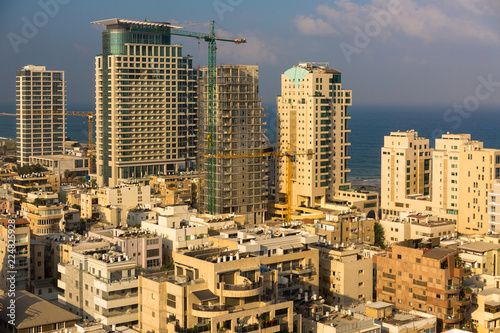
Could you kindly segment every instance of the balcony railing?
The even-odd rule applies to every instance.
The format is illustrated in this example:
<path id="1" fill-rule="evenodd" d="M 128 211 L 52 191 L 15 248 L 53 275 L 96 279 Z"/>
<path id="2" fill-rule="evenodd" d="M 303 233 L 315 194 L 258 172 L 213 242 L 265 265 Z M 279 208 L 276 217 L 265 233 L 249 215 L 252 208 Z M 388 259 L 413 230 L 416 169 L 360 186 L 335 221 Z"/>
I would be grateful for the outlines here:
<path id="1" fill-rule="evenodd" d="M 394 288 L 390 288 L 385 286 L 383 286 L 383 291 L 390 292 L 388 293 L 392 293 L 394 294 L 396 290 Z"/>
<path id="2" fill-rule="evenodd" d="M 395 274 L 391 274 L 389 273 L 383 272 L 383 277 L 392 279 L 396 279 L 396 275 Z"/>
<path id="3" fill-rule="evenodd" d="M 461 286 L 459 285 L 446 285 L 445 288 L 445 290 L 460 290 Z"/>
<path id="4" fill-rule="evenodd" d="M 236 332 L 239 333 L 245 333 L 259 330 L 259 325 L 257 324 L 251 324 L 251 325 L 240 327 L 236 327 Z"/>
<path id="5" fill-rule="evenodd" d="M 228 310 L 228 307 L 225 305 L 209 305 L 193 304 L 193 306 L 192 306 L 194 310 L 203 311 L 224 311 Z"/>
<path id="6" fill-rule="evenodd" d="M 256 282 L 248 284 L 233 285 L 231 284 L 224 284 L 224 290 L 231 290 L 240 291 L 251 290 L 256 289 L 262 286 L 262 281 L 260 280 L 257 282 Z"/>
<path id="7" fill-rule="evenodd" d="M 180 333 L 192 333 L 207 332 L 211 330 L 210 324 L 205 324 L 207 325 L 202 325 L 191 328 L 183 328 L 178 325 L 175 326 L 175 332 Z"/>
<path id="8" fill-rule="evenodd" d="M 421 286 L 427 287 L 427 282 L 414 279 L 413 280 L 413 284 Z"/>

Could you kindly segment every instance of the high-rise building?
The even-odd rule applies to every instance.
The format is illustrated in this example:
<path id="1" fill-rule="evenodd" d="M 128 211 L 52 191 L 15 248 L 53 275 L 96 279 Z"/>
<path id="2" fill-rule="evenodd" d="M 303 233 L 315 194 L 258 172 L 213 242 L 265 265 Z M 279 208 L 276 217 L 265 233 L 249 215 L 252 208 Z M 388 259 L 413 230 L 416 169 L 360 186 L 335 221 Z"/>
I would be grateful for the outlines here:
<path id="1" fill-rule="evenodd" d="M 102 34 L 102 54 L 96 57 L 96 152 L 97 180 L 99 185 L 114 186 L 118 184 L 117 180 L 195 168 L 197 136 L 197 71 L 193 69 L 192 57 L 182 55 L 182 46 L 178 44 L 171 44 L 170 31 L 175 26 L 162 22 L 147 22 L 118 19 L 108 19 L 93 23 L 105 26 L 106 30 Z"/>
<path id="2" fill-rule="evenodd" d="M 352 91 L 342 89 L 341 80 L 341 72 L 328 66 L 328 63 L 298 63 L 300 65 L 287 70 L 281 77 L 281 96 L 277 96 L 277 141 L 280 151 L 285 152 L 289 147 L 294 152 L 305 153 L 312 149 L 314 154 L 312 159 L 308 156 L 297 156 L 291 171 L 286 170 L 286 163 L 279 163 L 277 181 L 281 197 L 285 194 L 287 172 L 292 172 L 293 185 L 292 190 L 292 205 L 318 206 L 332 200 L 339 190 L 349 189 L 350 185 L 347 180 L 349 155 L 348 150 L 349 143 L 348 138 L 348 121 L 350 117 L 348 113 L 348 106 L 352 105 Z"/>
<path id="3" fill-rule="evenodd" d="M 63 154 L 63 143 L 65 135 L 65 119 L 64 115 L 66 106 L 66 91 L 63 71 L 50 71 L 44 66 L 28 65 L 16 73 L 17 135 L 17 161 L 22 166 L 29 165 L 29 156 L 54 155 Z"/>
<path id="4" fill-rule="evenodd" d="M 428 139 L 418 136 L 418 132 L 412 130 L 404 132 L 391 132 L 389 136 L 384 136 L 384 147 L 382 147 L 381 164 L 381 207 L 383 210 L 383 217 L 399 216 L 400 211 L 408 211 L 412 209 L 423 212 L 431 209 L 431 203 L 430 199 L 431 191 L 431 151 Z"/>
<path id="5" fill-rule="evenodd" d="M 207 176 L 205 180 L 204 199 L 205 212 L 213 214 L 220 214 L 233 213 L 245 216 L 245 223 L 254 224 L 263 223 L 265 211 L 267 210 L 267 190 L 266 173 L 263 169 L 264 159 L 258 154 L 263 153 L 262 132 L 262 125 L 263 109 L 258 93 L 258 85 L 259 75 L 257 65 L 223 65 L 217 67 L 216 75 L 216 108 L 215 112 L 216 134 L 210 132 L 208 123 L 207 96 L 208 89 L 207 76 L 207 69 L 202 69 L 201 92 L 200 96 L 204 130 L 203 141 L 200 151 L 207 151 L 210 144 L 215 147 L 215 153 L 225 155 L 220 158 L 205 158 L 203 168 L 208 172 L 208 163 L 215 163 L 215 170 L 213 179 Z M 234 154 L 251 154 L 244 158 L 228 158 Z M 210 182 L 213 182 L 214 192 L 209 191 Z M 212 207 L 209 206 L 212 199 Z"/>
<path id="6" fill-rule="evenodd" d="M 494 190 L 495 179 L 500 179 L 500 149 L 484 149 L 482 141 L 472 140 L 469 134 L 445 134 L 440 138 L 435 140 L 435 149 L 429 148 L 429 139 L 418 137 L 418 133 L 412 130 L 405 132 L 391 132 L 390 136 L 385 137 L 381 160 L 381 205 L 383 218 L 396 218 L 401 217 L 403 212 L 410 212 L 434 215 L 440 220 L 456 222 L 458 232 L 468 234 L 485 233 L 489 230 L 494 231 L 494 226 L 489 215 L 492 207 L 488 202 L 493 197 L 488 195 Z"/>

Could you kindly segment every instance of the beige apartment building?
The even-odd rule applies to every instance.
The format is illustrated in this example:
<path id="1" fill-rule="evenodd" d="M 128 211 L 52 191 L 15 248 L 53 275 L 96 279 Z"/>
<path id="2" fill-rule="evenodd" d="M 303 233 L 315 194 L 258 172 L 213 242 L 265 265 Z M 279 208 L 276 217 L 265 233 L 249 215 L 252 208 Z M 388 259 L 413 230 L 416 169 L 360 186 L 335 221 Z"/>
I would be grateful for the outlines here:
<path id="1" fill-rule="evenodd" d="M 21 214 L 30 222 L 30 226 L 34 235 L 45 235 L 58 233 L 64 230 L 63 217 L 63 210 L 64 204 L 60 203 L 59 204 L 58 195 L 52 192 L 31 192 L 27 194 L 26 202 L 21 203 Z"/>
<path id="2" fill-rule="evenodd" d="M 478 241 L 458 246 L 458 249 L 462 251 L 459 258 L 464 262 L 464 266 L 470 269 L 473 275 L 483 274 L 488 275 L 496 276 L 500 275 L 500 257 L 499 252 L 500 248 L 500 244 L 495 244 L 481 241 Z"/>
<path id="3" fill-rule="evenodd" d="M 490 288 L 482 291 L 477 294 L 477 309 L 473 311 L 471 315 L 472 321 L 472 327 L 475 333 L 483 333 L 498 332 L 500 329 L 500 289 L 496 288 Z"/>
<path id="4" fill-rule="evenodd" d="M 308 207 L 320 206 L 333 199 L 339 190 L 350 189 L 347 181 L 349 153 L 348 124 L 349 119 L 348 106 L 352 105 L 352 91 L 342 89 L 341 78 L 341 72 L 328 66 L 328 63 L 299 63 L 299 65 L 287 70 L 281 77 L 281 95 L 277 97 L 277 141 L 280 151 L 285 152 L 289 148 L 296 153 L 307 153 L 310 149 L 314 156 L 297 156 L 296 161 L 291 165 L 292 170 L 286 170 L 286 164 L 284 160 L 279 163 L 276 180 L 280 198 L 284 198 L 286 187 L 287 172 L 291 172 L 293 180 L 292 191 L 292 205 L 297 206 L 304 205 Z"/>
<path id="5" fill-rule="evenodd" d="M 259 90 L 259 70 L 257 65 L 223 65 L 216 68 L 216 95 L 215 124 L 211 124 L 211 119 L 208 114 L 208 68 L 201 69 L 200 90 L 200 111 L 203 127 L 203 140 L 200 144 L 200 151 L 204 155 L 216 154 L 219 158 L 209 157 L 202 158 L 202 168 L 206 173 L 202 198 L 203 202 L 203 212 L 211 214 L 225 214 L 232 213 L 245 216 L 245 224 L 262 224 L 264 220 L 264 214 L 267 209 L 267 184 L 263 179 L 267 177 L 263 169 L 264 159 L 259 154 L 263 153 L 262 134 L 263 116 L 263 108 L 258 94 Z M 249 154 L 243 158 L 236 158 L 238 154 Z"/>
<path id="6" fill-rule="evenodd" d="M 133 325 L 138 323 L 138 282 L 136 270 L 136 262 L 131 258 L 119 252 L 106 249 L 104 250 L 92 250 L 74 251 L 70 252 L 71 262 L 58 264 L 58 270 L 61 275 L 57 286 L 65 291 L 59 297 L 58 301 L 63 307 L 87 320 L 98 320 L 107 326 L 116 325 Z"/>
<path id="7" fill-rule="evenodd" d="M 42 173 L 35 173 L 19 175 L 13 178 L 13 189 L 15 204 L 17 206 L 19 206 L 15 208 L 19 210 L 21 201 L 26 198 L 29 193 L 35 190 L 42 191 L 48 191 L 58 193 L 60 186 L 60 175 L 53 175 L 48 172 L 44 172 Z"/>
<path id="8" fill-rule="evenodd" d="M 119 179 L 138 178 L 144 176 L 195 168 L 197 137 L 197 72 L 193 67 L 193 57 L 182 55 L 182 45 L 171 43 L 170 29 L 180 28 L 165 22 L 136 21 L 116 18 L 94 22 L 107 28 L 102 34 L 102 54 L 95 57 L 96 95 L 96 151 L 97 183 L 101 186 L 116 186 Z"/>
<path id="9" fill-rule="evenodd" d="M 417 132 L 413 131 L 405 132 L 391 132 L 391 136 L 386 136 L 382 150 L 381 177 L 381 200 L 382 216 L 389 219 L 398 217 L 405 212 L 436 216 L 440 220 L 451 221 L 455 223 L 458 232 L 468 234 L 487 233 L 490 220 L 488 209 L 489 192 L 493 191 L 494 181 L 500 177 L 500 150 L 483 148 L 483 142 L 472 140 L 469 134 L 445 134 L 435 141 L 435 150 L 430 149 L 428 139 L 419 138 Z M 424 151 L 418 151 L 419 147 L 423 147 Z"/>
<path id="10" fill-rule="evenodd" d="M 500 230 L 500 181 L 495 176 L 495 180 L 493 185 L 493 189 L 489 192 L 488 209 L 489 218 L 488 222 L 489 226 L 489 230 L 497 234 Z"/>
<path id="11" fill-rule="evenodd" d="M 16 289 L 21 289 L 25 290 L 29 285 L 31 278 L 30 260 L 31 256 L 30 238 L 31 232 L 28 220 L 21 218 L 0 218 L 0 247 L 3 251 L 0 251 L 0 263 L 2 268 L 0 271 L 0 289 L 6 291 L 10 290 L 10 284 L 13 283 Z M 9 261 L 9 255 L 15 255 L 14 266 L 9 265 L 13 263 Z M 15 271 L 15 280 L 8 279 L 10 275 L 9 271 Z M 13 224 L 9 223 L 8 220 L 14 220 Z M 14 234 L 13 232 L 8 230 L 14 230 Z"/>
<path id="12" fill-rule="evenodd" d="M 470 295 L 465 295 L 464 286 L 464 277 L 470 275 L 470 271 L 463 267 L 458 255 L 461 251 L 439 247 L 439 237 L 425 241 L 423 239 L 409 240 L 398 243 L 387 249 L 385 256 L 378 255 L 374 256 L 374 263 L 376 267 L 376 287 L 377 301 L 394 303 L 396 308 L 405 311 L 416 310 L 425 312 L 436 316 L 438 321 L 438 332 L 445 328 L 458 328 L 463 326 L 467 318 L 466 314 L 471 303 Z"/>
<path id="13" fill-rule="evenodd" d="M 381 198 L 382 218 L 390 218 L 399 216 L 400 212 L 405 212 L 411 210 L 416 210 L 423 213 L 427 211 L 432 211 L 432 206 L 430 198 L 431 192 L 431 150 L 429 144 L 429 140 L 418 136 L 418 132 L 413 130 L 404 132 L 391 132 L 389 136 L 384 136 L 384 146 L 382 147 L 381 164 Z"/>
<path id="14" fill-rule="evenodd" d="M 293 301 L 278 302 L 277 293 L 278 276 L 277 271 L 260 269 L 261 258 L 250 254 L 218 247 L 213 247 L 181 253 L 174 252 L 175 276 L 162 273 L 139 278 L 139 328 L 141 332 L 189 332 L 193 331 L 200 332 L 248 332 L 262 329 L 262 332 L 292 331 L 294 323 Z"/>
<path id="15" fill-rule="evenodd" d="M 65 136 L 65 125 L 66 93 L 64 71 L 57 71 L 47 70 L 45 66 L 26 65 L 21 71 L 16 71 L 16 78 L 17 148 L 17 162 L 22 166 L 29 165 L 29 156 L 54 155 L 62 155 Z"/>
<path id="16" fill-rule="evenodd" d="M 326 304 L 332 305 L 338 305 L 346 307 L 363 302 L 373 301 L 373 263 L 372 258 L 360 256 L 361 249 L 352 247 L 339 247 L 328 245 L 322 246 L 314 246 L 320 253 L 320 260 L 319 279 L 320 293 L 325 298 Z"/>

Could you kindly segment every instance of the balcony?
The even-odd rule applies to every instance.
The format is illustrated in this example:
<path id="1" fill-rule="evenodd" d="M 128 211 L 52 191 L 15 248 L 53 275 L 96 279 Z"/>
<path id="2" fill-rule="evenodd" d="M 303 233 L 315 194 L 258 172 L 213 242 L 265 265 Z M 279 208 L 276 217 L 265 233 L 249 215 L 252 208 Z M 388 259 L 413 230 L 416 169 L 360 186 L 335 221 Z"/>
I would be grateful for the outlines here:
<path id="1" fill-rule="evenodd" d="M 94 287 L 99 289 L 105 292 L 117 291 L 127 289 L 137 288 L 138 286 L 138 280 L 136 277 L 124 278 L 120 280 L 116 281 L 109 282 L 108 283 L 109 279 L 104 280 L 104 278 L 98 279 L 97 276 L 94 282 Z"/>
<path id="2" fill-rule="evenodd" d="M 443 319 L 444 323 L 450 324 L 457 323 L 463 320 L 463 314 L 461 313 L 457 313 L 459 314 L 445 314 Z"/>
<path id="3" fill-rule="evenodd" d="M 383 272 L 383 277 L 395 280 L 396 279 L 396 275 L 394 274 L 388 274 L 390 273 Z"/>
<path id="4" fill-rule="evenodd" d="M 106 311 L 103 313 L 95 313 L 95 318 L 101 320 L 99 321 L 105 325 L 118 325 L 120 324 L 138 320 L 138 309 L 130 309 L 123 311 L 117 311 L 119 310 L 111 311 Z"/>
<path id="5" fill-rule="evenodd" d="M 228 314 L 231 307 L 226 305 L 220 304 L 222 305 L 208 305 L 196 304 L 192 304 L 192 308 L 193 310 L 191 314 L 194 316 L 204 318 L 211 318 L 226 314 Z"/>
<path id="6" fill-rule="evenodd" d="M 383 291 L 390 293 L 395 294 L 396 290 L 395 288 L 391 288 L 384 286 L 382 287 Z"/>
<path id="7" fill-rule="evenodd" d="M 445 291 L 449 291 L 453 293 L 455 292 L 459 292 L 461 288 L 461 286 L 459 285 L 446 285 L 445 287 Z"/>
<path id="8" fill-rule="evenodd" d="M 456 303 L 460 306 L 462 306 L 467 305 L 471 303 L 471 297 L 469 296 L 465 296 L 467 297 L 460 297 L 456 299 Z"/>
<path id="9" fill-rule="evenodd" d="M 413 293 L 413 298 L 421 301 L 427 302 L 427 297 L 422 295 L 414 294 Z"/>
<path id="10" fill-rule="evenodd" d="M 197 326 L 192 328 L 183 328 L 177 325 L 175 327 L 175 332 L 180 333 L 195 333 L 206 332 L 210 332 L 211 330 L 210 324 L 206 324 L 206 325 Z"/>
<path id="11" fill-rule="evenodd" d="M 121 294 L 104 297 L 100 298 L 101 297 L 94 296 L 94 303 L 100 306 L 105 309 L 111 309 L 123 306 L 128 306 L 138 304 L 138 292 L 133 293 Z"/>
<path id="12" fill-rule="evenodd" d="M 413 284 L 416 285 L 420 286 L 427 287 L 427 282 L 414 279 L 413 280 Z"/>
<path id="13" fill-rule="evenodd" d="M 241 284 L 237 285 L 229 284 L 224 284 L 223 291 L 223 297 L 249 297 L 258 295 L 262 293 L 263 289 L 262 284 L 262 280 L 258 280 L 260 281 L 248 284 Z"/>

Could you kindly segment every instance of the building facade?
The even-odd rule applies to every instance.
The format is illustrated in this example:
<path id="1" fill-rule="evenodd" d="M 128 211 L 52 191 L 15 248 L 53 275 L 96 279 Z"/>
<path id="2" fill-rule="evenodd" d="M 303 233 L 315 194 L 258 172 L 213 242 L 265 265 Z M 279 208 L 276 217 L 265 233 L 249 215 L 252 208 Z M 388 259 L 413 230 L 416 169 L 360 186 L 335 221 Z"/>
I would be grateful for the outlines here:
<path id="1" fill-rule="evenodd" d="M 63 71 L 50 71 L 44 66 L 27 65 L 20 71 L 16 71 L 17 137 L 17 162 L 22 166 L 29 165 L 29 157 L 34 156 L 63 154 L 63 143 L 65 136 L 65 127 L 66 91 Z"/>
<path id="2" fill-rule="evenodd" d="M 105 26 L 106 30 L 102 34 L 102 54 L 96 57 L 95 67 L 96 75 L 96 147 L 97 184 L 116 187 L 119 179 L 171 172 L 195 167 L 197 136 L 197 71 L 193 69 L 192 58 L 183 56 L 181 45 L 171 43 L 170 30 L 176 27 L 164 22 L 152 22 L 117 19 L 109 19 L 92 23 Z"/>
<path id="3" fill-rule="evenodd" d="M 222 214 L 233 213 L 245 216 L 246 223 L 253 224 L 260 224 L 264 222 L 264 214 L 267 209 L 267 184 L 264 180 L 263 159 L 259 154 L 263 153 L 262 137 L 263 131 L 262 127 L 263 109 L 258 93 L 259 85 L 259 75 L 258 66 L 240 65 L 223 65 L 216 68 L 216 93 L 215 128 L 218 133 L 213 133 L 208 107 L 208 80 L 207 69 L 202 69 L 202 76 L 200 83 L 202 95 L 200 95 L 201 114 L 204 131 L 203 136 L 203 144 L 199 149 L 206 154 L 215 153 L 221 158 L 207 157 L 203 158 L 203 168 L 206 172 L 205 186 L 203 194 L 204 211 L 213 214 Z M 237 158 L 239 154 L 249 154 L 241 158 Z"/>
<path id="4" fill-rule="evenodd" d="M 404 311 L 417 310 L 437 316 L 439 332 L 445 327 L 454 328 L 462 327 L 465 323 L 466 315 L 472 299 L 464 294 L 464 277 L 471 274 L 462 265 L 458 255 L 461 251 L 437 247 L 439 243 L 439 237 L 428 241 L 419 240 L 409 240 L 394 244 L 386 252 L 385 256 L 378 255 L 374 256 L 374 262 L 376 266 L 376 288 L 377 301 L 394 303 L 396 308 Z"/>
<path id="5" fill-rule="evenodd" d="M 277 141 L 280 151 L 284 152 L 290 149 L 299 153 L 306 153 L 311 150 L 313 154 L 312 159 L 308 156 L 297 156 L 296 161 L 291 165 L 292 170 L 286 170 L 286 164 L 283 159 L 279 164 L 276 179 L 280 197 L 284 197 L 286 191 L 287 173 L 291 172 L 294 181 L 292 187 L 292 205 L 312 207 L 323 205 L 326 201 L 332 201 L 339 190 L 350 189 L 347 177 L 349 171 L 348 162 L 349 158 L 348 121 L 350 117 L 348 111 L 348 106 L 352 105 L 352 91 L 342 89 L 341 78 L 341 72 L 333 68 L 329 68 L 327 63 L 302 63 L 286 71 L 281 76 L 281 96 L 277 96 Z"/>
<path id="6" fill-rule="evenodd" d="M 4 250 L 0 252 L 0 262 L 3 269 L 0 271 L 0 289 L 6 291 L 10 289 L 10 284 L 14 283 L 16 289 L 20 289 L 24 290 L 28 287 L 31 278 L 30 261 L 31 255 L 30 240 L 31 232 L 28 221 L 23 218 L 18 218 L 8 219 L 2 218 L 0 221 L 0 246 Z M 15 271 L 15 280 L 8 279 L 10 275 L 7 271 Z M 12 257 L 9 258 L 9 255 L 15 255 L 14 263 L 14 267 L 10 266 Z M 15 223 L 8 223 L 13 220 Z"/>

